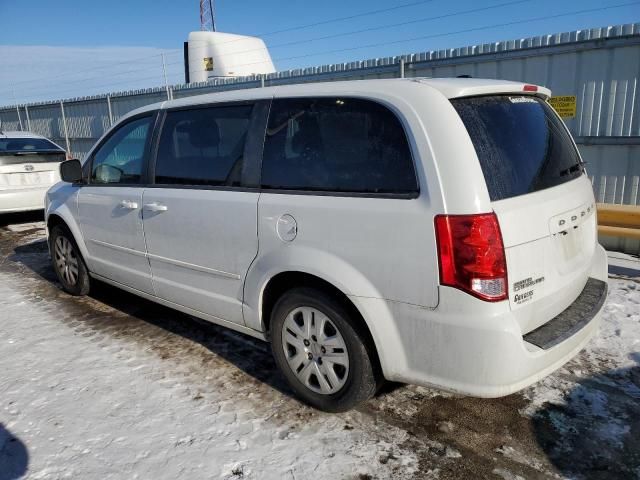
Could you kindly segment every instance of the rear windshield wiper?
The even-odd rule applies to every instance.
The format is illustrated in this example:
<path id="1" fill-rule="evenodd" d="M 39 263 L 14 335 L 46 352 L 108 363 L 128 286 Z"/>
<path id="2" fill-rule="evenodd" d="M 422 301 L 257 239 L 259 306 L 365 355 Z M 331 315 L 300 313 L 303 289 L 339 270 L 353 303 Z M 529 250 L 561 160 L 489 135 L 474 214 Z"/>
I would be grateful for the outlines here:
<path id="1" fill-rule="evenodd" d="M 574 164 L 568 168 L 561 171 L 560 172 L 559 174 L 561 177 L 569 175 L 578 171 L 580 171 L 584 172 L 584 170 L 586 163 L 587 162 L 579 161 Z"/>

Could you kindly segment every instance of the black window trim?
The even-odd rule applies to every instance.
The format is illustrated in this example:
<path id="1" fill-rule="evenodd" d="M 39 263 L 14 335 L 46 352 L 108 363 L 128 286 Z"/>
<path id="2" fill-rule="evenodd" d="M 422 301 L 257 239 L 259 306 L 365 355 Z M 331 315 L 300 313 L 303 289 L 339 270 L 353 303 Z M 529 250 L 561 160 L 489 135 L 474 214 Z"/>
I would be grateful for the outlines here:
<path id="1" fill-rule="evenodd" d="M 228 191 L 288 195 L 330 197 L 367 198 L 410 200 L 418 198 L 421 193 L 421 185 L 416 166 L 417 152 L 409 134 L 410 130 L 403 117 L 393 107 L 377 99 L 364 96 L 342 96 L 333 94 L 326 95 L 259 98 L 255 100 L 243 100 L 202 103 L 165 108 L 144 112 L 129 118 L 115 129 L 96 146 L 85 164 L 89 163 L 89 173 L 92 169 L 94 153 L 120 128 L 131 121 L 150 116 L 155 117 L 151 124 L 153 130 L 147 140 L 141 182 L 134 184 L 102 184 L 90 183 L 88 178 L 78 186 L 107 187 L 128 187 Z M 336 97 L 366 100 L 381 105 L 392 113 L 400 122 L 408 144 L 417 187 L 416 192 L 356 192 L 325 190 L 302 190 L 261 188 L 262 162 L 266 133 L 271 107 L 274 100 L 317 98 L 336 98 Z M 160 184 L 154 183 L 155 167 L 160 137 L 167 112 L 183 110 L 193 110 L 203 108 L 230 106 L 254 105 L 245 148 L 245 157 L 251 159 L 243 171 L 241 186 Z"/>
<path id="2" fill-rule="evenodd" d="M 103 187 L 136 187 L 143 188 L 147 186 L 148 180 L 148 166 L 151 150 L 157 127 L 159 115 L 159 110 L 150 110 L 130 117 L 116 125 L 95 147 L 83 166 L 88 165 L 88 177 L 84 179 L 80 186 Z M 95 155 L 109 139 L 124 127 L 132 122 L 139 120 L 145 118 L 150 118 L 151 120 L 144 150 L 140 180 L 138 183 L 92 183 L 91 179 L 93 168 L 93 163 Z"/>
<path id="3" fill-rule="evenodd" d="M 403 116 L 398 113 L 393 106 L 385 103 L 378 99 L 364 96 L 342 95 L 329 95 L 287 96 L 273 98 L 271 103 L 281 100 L 327 99 L 336 98 L 362 100 L 377 104 L 390 112 L 398 121 L 402 127 L 409 150 L 411 163 L 416 181 L 416 190 L 413 192 L 355 192 L 335 190 L 287 189 L 273 188 L 263 187 L 261 178 L 259 189 L 261 193 L 292 195 L 326 196 L 339 197 L 350 197 L 369 198 L 392 199 L 415 199 L 419 197 L 421 192 L 421 187 L 416 165 L 416 156 L 409 134 L 410 130 L 405 123 Z M 262 174 L 262 168 L 263 150 L 260 156 L 260 174 Z M 268 125 L 268 119 L 265 125 L 264 137 L 266 141 L 266 128 Z"/>
<path id="4" fill-rule="evenodd" d="M 235 191 L 254 192 L 260 192 L 259 184 L 262 149 L 267 125 L 271 99 L 260 99 L 256 100 L 242 100 L 236 101 L 214 102 L 168 108 L 161 110 L 154 134 L 153 144 L 149 162 L 148 175 L 146 188 Z M 231 107 L 233 106 L 252 106 L 244 152 L 245 165 L 242 170 L 240 181 L 241 185 L 236 186 L 226 185 L 188 185 L 155 183 L 155 171 L 160 140 L 167 113 L 175 111 L 186 111 L 219 107 Z"/>

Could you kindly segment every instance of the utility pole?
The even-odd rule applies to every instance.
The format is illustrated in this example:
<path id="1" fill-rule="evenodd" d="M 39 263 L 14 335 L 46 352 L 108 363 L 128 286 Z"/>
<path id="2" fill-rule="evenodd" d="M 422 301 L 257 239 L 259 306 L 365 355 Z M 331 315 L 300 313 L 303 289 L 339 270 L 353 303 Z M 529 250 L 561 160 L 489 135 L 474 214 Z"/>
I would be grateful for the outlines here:
<path id="1" fill-rule="evenodd" d="M 163 74 L 166 92 L 167 96 L 167 100 L 171 100 L 170 96 L 170 92 L 167 77 L 166 68 L 165 55 L 164 53 L 165 52 L 161 53 L 162 63 Z"/>
<path id="2" fill-rule="evenodd" d="M 20 111 L 20 109 L 18 105 L 15 93 L 15 90 L 12 90 L 14 101 L 16 108 L 17 115 L 20 128 L 20 132 L 24 130 L 21 116 Z"/>

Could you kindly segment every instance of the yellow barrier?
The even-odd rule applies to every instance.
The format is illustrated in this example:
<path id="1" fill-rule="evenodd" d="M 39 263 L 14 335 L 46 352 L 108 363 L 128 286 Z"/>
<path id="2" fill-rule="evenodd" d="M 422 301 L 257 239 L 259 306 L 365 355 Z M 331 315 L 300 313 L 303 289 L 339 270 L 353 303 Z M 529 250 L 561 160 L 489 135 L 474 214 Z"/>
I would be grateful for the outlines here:
<path id="1" fill-rule="evenodd" d="M 601 203 L 597 204 L 598 222 L 598 232 L 603 235 L 640 239 L 640 206 L 626 205 L 617 205 Z"/>

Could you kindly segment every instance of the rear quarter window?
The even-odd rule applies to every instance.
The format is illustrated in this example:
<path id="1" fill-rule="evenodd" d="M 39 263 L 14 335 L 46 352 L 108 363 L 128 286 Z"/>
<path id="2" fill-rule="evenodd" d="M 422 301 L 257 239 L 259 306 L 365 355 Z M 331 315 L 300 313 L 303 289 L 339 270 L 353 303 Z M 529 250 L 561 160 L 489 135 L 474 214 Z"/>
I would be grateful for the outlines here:
<path id="1" fill-rule="evenodd" d="M 491 200 L 495 201 L 522 195 L 559 185 L 579 177 L 585 172 L 577 151 L 561 120 L 546 102 L 536 97 L 528 96 L 519 96 L 497 95 L 456 99 L 451 101 L 463 122 L 475 148 L 484 176 Z"/>
<path id="2" fill-rule="evenodd" d="M 372 101 L 352 98 L 322 97 L 323 98 L 279 99 L 274 101 L 271 108 L 264 146 L 262 169 L 262 188 L 270 189 L 377 194 L 417 194 L 418 186 L 410 149 L 403 127 L 396 115 L 384 106 Z"/>

